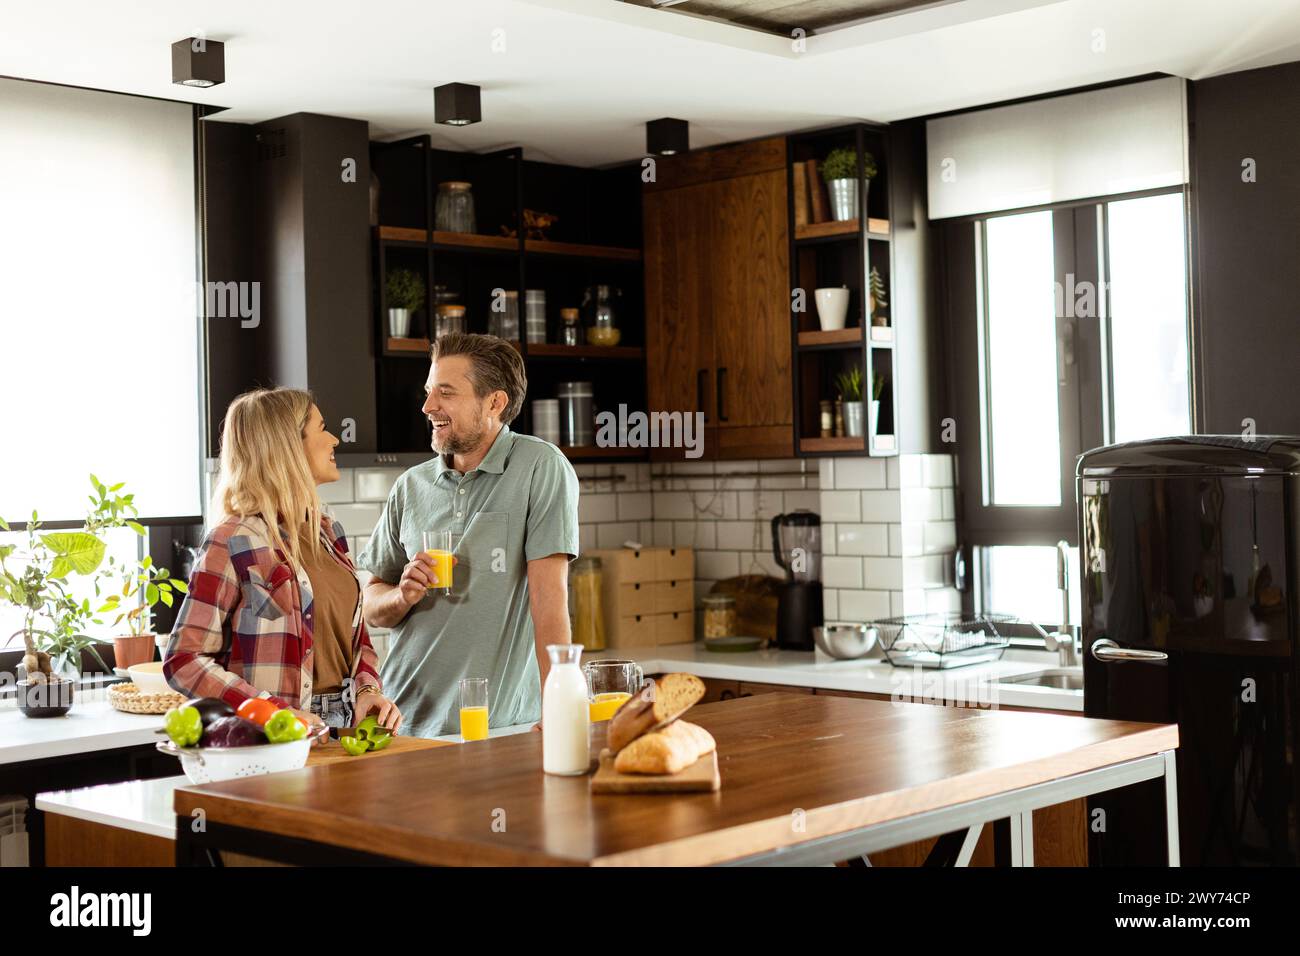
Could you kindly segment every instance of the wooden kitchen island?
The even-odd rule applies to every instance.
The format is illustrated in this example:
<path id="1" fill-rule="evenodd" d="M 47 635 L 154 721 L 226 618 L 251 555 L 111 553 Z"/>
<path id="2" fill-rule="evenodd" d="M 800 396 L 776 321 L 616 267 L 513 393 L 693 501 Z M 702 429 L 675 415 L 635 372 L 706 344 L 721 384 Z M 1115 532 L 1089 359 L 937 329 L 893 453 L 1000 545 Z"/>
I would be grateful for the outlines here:
<path id="1" fill-rule="evenodd" d="M 591 795 L 588 777 L 551 777 L 541 772 L 542 736 L 525 733 L 461 746 L 403 754 L 362 766 L 347 763 L 175 790 L 178 865 L 205 865 L 218 850 L 301 864 L 532 865 L 631 866 L 733 864 L 817 864 L 852 859 L 893 846 L 940 835 L 951 863 L 966 864 L 984 823 L 1010 819 L 1013 865 L 1033 865 L 1032 810 L 1138 782 L 1164 777 L 1170 865 L 1178 864 L 1175 754 L 1178 727 L 1060 715 L 995 711 L 780 693 L 697 706 L 689 717 L 716 737 L 723 788 L 711 794 Z M 187 824 L 200 809 L 207 824 L 200 833 Z"/>

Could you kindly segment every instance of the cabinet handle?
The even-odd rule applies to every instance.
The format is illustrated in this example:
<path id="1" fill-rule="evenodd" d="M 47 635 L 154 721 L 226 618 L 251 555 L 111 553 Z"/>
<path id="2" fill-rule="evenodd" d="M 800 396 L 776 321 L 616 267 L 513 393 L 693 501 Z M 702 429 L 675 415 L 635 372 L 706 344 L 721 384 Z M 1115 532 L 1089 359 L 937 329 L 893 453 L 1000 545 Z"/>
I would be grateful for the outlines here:
<path id="1" fill-rule="evenodd" d="M 707 374 L 707 370 L 701 369 L 697 371 L 697 409 L 704 414 L 704 421 L 708 423 L 708 417 L 705 408 L 705 378 Z"/>
<path id="2" fill-rule="evenodd" d="M 716 385 L 717 389 L 716 394 L 717 416 L 719 422 L 725 422 L 728 420 L 724 410 L 725 377 L 727 370 L 724 366 L 717 370 L 716 381 Z"/>

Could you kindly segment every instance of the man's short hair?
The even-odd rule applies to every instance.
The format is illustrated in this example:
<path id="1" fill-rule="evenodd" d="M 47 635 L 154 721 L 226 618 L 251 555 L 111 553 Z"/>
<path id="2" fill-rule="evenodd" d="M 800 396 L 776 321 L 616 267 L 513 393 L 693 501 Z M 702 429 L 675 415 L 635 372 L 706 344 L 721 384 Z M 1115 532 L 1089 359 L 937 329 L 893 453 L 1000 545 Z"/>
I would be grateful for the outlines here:
<path id="1" fill-rule="evenodd" d="M 467 333 L 447 333 L 437 338 L 431 348 L 431 358 L 435 363 L 439 358 L 458 355 L 466 356 L 470 362 L 469 377 L 477 397 L 483 399 L 494 391 L 501 390 L 507 395 L 507 404 L 500 416 L 502 422 L 508 424 L 519 414 L 528 387 L 524 363 L 518 350 L 507 341 L 496 336 Z"/>

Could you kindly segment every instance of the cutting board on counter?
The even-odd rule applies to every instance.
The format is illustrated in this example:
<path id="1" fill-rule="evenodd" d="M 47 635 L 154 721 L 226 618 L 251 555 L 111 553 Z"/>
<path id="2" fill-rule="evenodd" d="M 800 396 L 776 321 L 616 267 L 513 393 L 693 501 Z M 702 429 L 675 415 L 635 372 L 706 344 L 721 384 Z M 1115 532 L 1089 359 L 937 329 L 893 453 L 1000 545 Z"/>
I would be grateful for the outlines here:
<path id="1" fill-rule="evenodd" d="M 338 740 L 332 740 L 312 748 L 308 758 L 307 768 L 338 763 L 362 763 L 382 758 L 386 755 L 411 752 L 445 746 L 458 746 L 454 743 L 400 735 L 392 738 L 389 746 L 383 749 L 356 756 L 348 755 Z"/>
<path id="2" fill-rule="evenodd" d="M 602 751 L 598 768 L 591 780 L 591 793 L 597 794 L 665 793 L 708 792 L 720 789 L 720 777 L 716 750 L 700 758 L 696 763 L 676 774 L 666 775 L 626 774 L 614 771 L 614 755 L 607 749 Z"/>

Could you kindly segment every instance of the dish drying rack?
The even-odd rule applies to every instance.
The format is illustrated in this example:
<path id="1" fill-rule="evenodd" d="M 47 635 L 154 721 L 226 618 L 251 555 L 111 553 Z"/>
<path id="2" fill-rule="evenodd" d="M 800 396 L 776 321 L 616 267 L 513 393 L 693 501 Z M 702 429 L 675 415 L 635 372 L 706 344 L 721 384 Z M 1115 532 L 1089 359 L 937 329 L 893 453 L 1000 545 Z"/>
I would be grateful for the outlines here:
<path id="1" fill-rule="evenodd" d="M 941 612 L 890 617 L 872 622 L 879 635 L 879 642 L 888 661 L 895 666 L 906 666 L 941 669 L 985 663 L 998 660 L 1009 645 L 1009 639 L 999 632 L 999 626 L 1019 623 L 1019 618 L 1013 615 L 990 613 L 967 615 L 957 612 Z"/>

